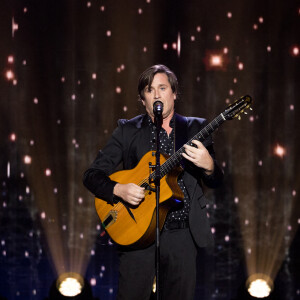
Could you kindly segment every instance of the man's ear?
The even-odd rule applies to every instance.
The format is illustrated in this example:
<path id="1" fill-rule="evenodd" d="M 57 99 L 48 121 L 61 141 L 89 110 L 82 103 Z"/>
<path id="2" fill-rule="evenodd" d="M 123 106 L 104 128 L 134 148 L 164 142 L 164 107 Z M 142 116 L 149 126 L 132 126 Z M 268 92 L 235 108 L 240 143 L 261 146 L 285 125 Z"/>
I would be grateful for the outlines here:
<path id="1" fill-rule="evenodd" d="M 143 105 L 144 107 L 145 105 L 145 100 L 141 99 L 141 101 Z"/>

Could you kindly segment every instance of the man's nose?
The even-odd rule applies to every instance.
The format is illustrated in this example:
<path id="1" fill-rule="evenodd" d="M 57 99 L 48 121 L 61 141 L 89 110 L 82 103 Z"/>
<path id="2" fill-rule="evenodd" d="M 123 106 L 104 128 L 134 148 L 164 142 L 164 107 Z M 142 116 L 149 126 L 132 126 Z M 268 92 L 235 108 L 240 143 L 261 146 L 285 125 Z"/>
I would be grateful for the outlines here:
<path id="1" fill-rule="evenodd" d="M 159 99 L 160 98 L 160 94 L 159 90 L 154 90 L 154 99 Z"/>

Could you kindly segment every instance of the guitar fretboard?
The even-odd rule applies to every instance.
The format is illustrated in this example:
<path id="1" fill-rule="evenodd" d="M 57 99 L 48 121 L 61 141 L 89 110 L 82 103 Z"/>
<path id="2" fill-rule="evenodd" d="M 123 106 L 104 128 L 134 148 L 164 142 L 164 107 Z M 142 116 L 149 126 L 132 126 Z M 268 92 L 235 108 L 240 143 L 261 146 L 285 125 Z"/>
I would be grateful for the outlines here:
<path id="1" fill-rule="evenodd" d="M 196 140 L 202 142 L 214 131 L 226 120 L 222 112 L 221 114 L 208 124 L 198 133 L 185 144 L 192 146 L 193 146 L 192 140 Z M 182 153 L 186 151 L 185 150 L 184 146 L 183 146 L 178 150 L 161 165 L 160 174 L 161 172 L 161 178 L 163 177 L 171 171 L 175 166 L 179 164 L 182 159 Z M 152 180 L 154 179 L 156 175 L 155 170 L 150 176 Z"/>

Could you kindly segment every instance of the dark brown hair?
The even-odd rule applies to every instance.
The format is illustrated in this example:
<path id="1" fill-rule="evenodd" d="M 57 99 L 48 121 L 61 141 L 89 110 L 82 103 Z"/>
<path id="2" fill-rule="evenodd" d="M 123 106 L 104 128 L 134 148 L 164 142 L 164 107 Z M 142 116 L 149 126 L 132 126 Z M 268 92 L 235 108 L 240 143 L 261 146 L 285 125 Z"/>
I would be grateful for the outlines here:
<path id="1" fill-rule="evenodd" d="M 138 90 L 139 100 L 143 100 L 145 99 L 144 94 L 145 87 L 150 87 L 152 83 L 154 76 L 158 73 L 164 73 L 168 76 L 168 80 L 172 89 L 173 93 L 177 94 L 178 90 L 178 83 L 176 75 L 167 67 L 165 65 L 159 64 L 150 67 L 143 72 L 140 76 L 138 84 Z"/>

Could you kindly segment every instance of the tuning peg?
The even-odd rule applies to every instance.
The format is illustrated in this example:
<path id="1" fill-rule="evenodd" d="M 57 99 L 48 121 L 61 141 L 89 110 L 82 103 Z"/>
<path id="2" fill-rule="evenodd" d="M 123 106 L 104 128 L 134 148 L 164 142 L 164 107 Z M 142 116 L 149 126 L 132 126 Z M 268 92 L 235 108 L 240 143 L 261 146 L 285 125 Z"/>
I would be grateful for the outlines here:
<path id="1" fill-rule="evenodd" d="M 244 113 L 245 114 L 247 115 L 248 114 L 245 110 Z"/>
<path id="2" fill-rule="evenodd" d="M 239 114 L 238 119 L 239 120 L 241 120 L 241 116 Z"/>
<path id="3" fill-rule="evenodd" d="M 252 111 L 253 110 L 252 107 L 248 108 Z"/>

